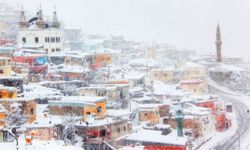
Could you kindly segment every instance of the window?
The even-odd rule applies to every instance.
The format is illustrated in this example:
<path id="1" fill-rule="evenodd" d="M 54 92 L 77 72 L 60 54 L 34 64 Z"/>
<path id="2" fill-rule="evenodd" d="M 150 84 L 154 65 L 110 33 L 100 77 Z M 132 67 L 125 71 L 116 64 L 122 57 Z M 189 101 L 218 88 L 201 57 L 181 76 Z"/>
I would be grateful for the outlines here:
<path id="1" fill-rule="evenodd" d="M 14 94 L 15 93 L 11 92 L 9 94 L 9 98 L 12 98 Z"/>
<path id="2" fill-rule="evenodd" d="M 48 52 L 48 49 L 45 49 L 46 52 Z"/>
<path id="3" fill-rule="evenodd" d="M 92 113 L 88 112 L 85 114 L 89 115 Z"/>
<path id="4" fill-rule="evenodd" d="M 51 43 L 55 43 L 55 37 L 51 37 Z"/>
<path id="5" fill-rule="evenodd" d="M 102 112 L 102 107 L 100 105 L 97 109 L 98 114 L 99 113 Z"/>
<path id="6" fill-rule="evenodd" d="M 148 116 L 147 112 L 146 114 L 145 112 L 144 116 Z"/>
<path id="7" fill-rule="evenodd" d="M 24 43 L 26 43 L 26 38 L 24 36 L 22 39 L 23 44 Z"/>
<path id="8" fill-rule="evenodd" d="M 60 37 L 56 37 L 56 43 L 59 43 L 60 41 Z"/>
<path id="9" fill-rule="evenodd" d="M 125 132 L 126 130 L 126 126 L 125 125 L 123 129 L 124 129 Z"/>
<path id="10" fill-rule="evenodd" d="M 106 135 L 106 131 L 107 130 L 103 129 L 101 130 L 100 131 L 100 137 L 105 137 Z"/>
<path id="11" fill-rule="evenodd" d="M 39 38 L 37 37 L 35 37 L 35 43 L 39 43 Z"/>
<path id="12" fill-rule="evenodd" d="M 118 133 L 120 133 L 120 127 L 117 128 Z"/>
<path id="13" fill-rule="evenodd" d="M 4 74 L 4 72 L 1 68 L 0 70 L 0 74 Z"/>
<path id="14" fill-rule="evenodd" d="M 61 50 L 58 48 L 56 48 L 56 51 L 59 52 Z"/>
<path id="15" fill-rule="evenodd" d="M 49 41 L 49 37 L 45 37 L 45 42 L 48 43 L 49 43 L 50 39 Z"/>
<path id="16" fill-rule="evenodd" d="M 52 49 L 52 52 L 55 52 L 55 49 Z"/>
<path id="17" fill-rule="evenodd" d="M 34 109 L 32 107 L 30 110 L 30 114 L 33 115 L 34 115 Z"/>

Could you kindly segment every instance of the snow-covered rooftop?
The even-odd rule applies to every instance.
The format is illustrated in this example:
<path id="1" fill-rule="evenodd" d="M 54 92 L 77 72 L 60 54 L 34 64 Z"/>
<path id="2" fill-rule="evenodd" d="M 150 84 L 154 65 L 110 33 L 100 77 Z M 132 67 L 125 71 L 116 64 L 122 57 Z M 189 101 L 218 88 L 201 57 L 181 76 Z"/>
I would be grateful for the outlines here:
<path id="1" fill-rule="evenodd" d="M 233 65 L 220 64 L 220 65 L 209 69 L 209 71 L 224 72 L 241 72 L 245 70 L 241 68 Z"/>
<path id="2" fill-rule="evenodd" d="M 24 85 L 24 96 L 27 97 L 32 97 L 33 99 L 38 98 L 46 98 L 56 96 L 60 96 L 62 95 L 60 91 L 52 88 L 48 88 L 40 85 L 41 84 L 35 83 L 31 83 L 27 85 Z"/>
<path id="3" fill-rule="evenodd" d="M 162 135 L 162 131 L 148 130 L 143 129 L 138 131 L 134 133 L 133 133 L 126 138 L 126 140 L 138 141 L 143 142 L 157 143 L 162 144 L 179 145 L 183 146 L 186 145 L 187 139 L 186 137 L 177 137 L 177 133 L 174 129 L 170 134 L 166 135 Z"/>
<path id="4" fill-rule="evenodd" d="M 4 90 L 13 91 L 17 91 L 17 88 L 13 87 L 0 85 L 0 90 Z"/>
<path id="5" fill-rule="evenodd" d="M 88 102 L 93 103 L 103 101 L 107 100 L 106 99 L 105 97 L 89 96 L 64 96 L 66 97 L 62 97 L 61 101 L 70 101 L 74 102 L 72 101 L 79 102 Z"/>

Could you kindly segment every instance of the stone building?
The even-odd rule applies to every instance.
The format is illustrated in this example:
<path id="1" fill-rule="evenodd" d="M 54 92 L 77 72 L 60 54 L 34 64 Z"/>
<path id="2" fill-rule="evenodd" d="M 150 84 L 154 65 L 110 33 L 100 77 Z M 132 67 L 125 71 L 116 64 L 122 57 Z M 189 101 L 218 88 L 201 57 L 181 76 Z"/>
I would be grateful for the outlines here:
<path id="1" fill-rule="evenodd" d="M 17 44 L 22 48 L 24 48 L 42 50 L 46 51 L 48 53 L 62 51 L 64 48 L 64 34 L 63 30 L 60 29 L 60 23 L 57 17 L 57 13 L 58 12 L 54 11 L 53 16 L 51 23 L 48 23 L 43 16 L 43 11 L 40 9 L 37 13 L 35 17 L 34 17 L 29 20 L 26 19 L 24 11 L 21 11 L 19 25 L 20 29 L 18 33 Z"/>
<path id="2" fill-rule="evenodd" d="M 61 116 L 75 114 L 73 115 L 81 116 L 85 122 L 86 119 L 87 120 L 88 115 L 92 115 L 96 117 L 94 118 L 104 118 L 106 114 L 106 101 L 105 97 L 101 97 L 83 96 L 67 96 L 69 97 L 64 97 L 59 101 L 49 101 L 48 103 L 49 113 L 53 115 L 59 115 Z"/>

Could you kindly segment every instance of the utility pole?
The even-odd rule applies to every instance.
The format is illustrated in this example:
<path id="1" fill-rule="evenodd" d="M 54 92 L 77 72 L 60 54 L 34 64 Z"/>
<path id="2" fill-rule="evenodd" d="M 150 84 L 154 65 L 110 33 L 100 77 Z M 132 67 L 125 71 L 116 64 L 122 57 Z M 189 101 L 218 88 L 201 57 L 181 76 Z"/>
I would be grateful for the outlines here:
<path id="1" fill-rule="evenodd" d="M 188 150 L 192 150 L 192 143 L 193 139 L 191 138 L 192 137 L 188 138 Z"/>
<path id="2" fill-rule="evenodd" d="M 110 65 L 106 66 L 108 67 L 108 74 L 107 79 L 111 78 L 110 77 Z"/>
<path id="3" fill-rule="evenodd" d="M 238 128 L 237 130 L 238 136 L 239 146 L 239 150 L 241 150 L 240 137 L 240 132 Z"/>
<path id="4" fill-rule="evenodd" d="M 18 146 L 19 148 L 18 144 L 19 146 L 18 137 L 16 134 L 15 138 L 16 142 L 16 150 L 20 150 L 19 149 Z"/>

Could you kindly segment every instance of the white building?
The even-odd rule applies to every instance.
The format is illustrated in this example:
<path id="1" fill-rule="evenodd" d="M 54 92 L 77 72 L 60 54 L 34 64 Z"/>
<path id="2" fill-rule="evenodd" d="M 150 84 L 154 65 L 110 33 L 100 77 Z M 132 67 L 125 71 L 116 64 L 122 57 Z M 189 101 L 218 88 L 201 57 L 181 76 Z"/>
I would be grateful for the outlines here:
<path id="1" fill-rule="evenodd" d="M 62 51 L 64 48 L 64 33 L 62 29 L 60 29 L 60 23 L 57 18 L 57 14 L 54 10 L 53 21 L 49 22 L 44 21 L 43 17 L 42 10 L 38 10 L 36 17 L 31 18 L 28 22 L 25 16 L 24 11 L 21 11 L 21 14 L 19 23 L 20 29 L 18 33 L 18 39 L 17 37 L 18 44 L 20 47 L 34 49 L 43 50 L 49 53 L 54 52 Z"/>

